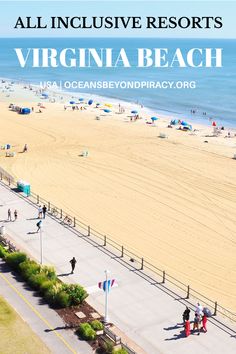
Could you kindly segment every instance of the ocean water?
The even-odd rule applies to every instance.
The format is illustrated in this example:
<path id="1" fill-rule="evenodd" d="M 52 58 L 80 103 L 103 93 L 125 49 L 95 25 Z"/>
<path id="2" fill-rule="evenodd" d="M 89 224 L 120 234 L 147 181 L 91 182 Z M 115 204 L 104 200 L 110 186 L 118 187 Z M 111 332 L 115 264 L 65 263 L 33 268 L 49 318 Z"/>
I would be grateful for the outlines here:
<path id="1" fill-rule="evenodd" d="M 106 81 L 196 81 L 196 89 L 85 89 L 80 90 L 81 94 L 84 92 L 92 94 L 135 103 L 139 103 L 155 111 L 183 117 L 193 121 L 209 123 L 209 117 L 226 126 L 236 127 L 236 40 L 211 39 L 192 39 L 126 38 L 45 38 L 17 38 L 13 39 L 0 39 L 1 50 L 0 55 L 0 76 L 29 83 L 36 84 L 46 81 Z M 171 57 L 177 47 L 184 53 L 191 48 L 223 48 L 223 68 L 181 68 L 177 67 L 161 68 L 150 67 L 146 68 L 139 68 L 135 66 L 128 68 L 121 67 L 111 68 L 104 67 L 100 68 L 95 65 L 89 68 L 67 68 L 60 66 L 56 68 L 32 68 L 32 61 L 29 56 L 29 62 L 25 68 L 21 68 L 13 48 L 55 48 L 59 50 L 66 48 L 114 48 L 114 53 L 118 53 L 120 48 L 124 48 L 132 66 L 136 61 L 137 48 L 168 48 Z M 191 109 L 196 109 L 195 115 L 190 114 Z M 76 89 L 71 91 L 78 93 Z M 202 114 L 206 111 L 206 116 Z"/>

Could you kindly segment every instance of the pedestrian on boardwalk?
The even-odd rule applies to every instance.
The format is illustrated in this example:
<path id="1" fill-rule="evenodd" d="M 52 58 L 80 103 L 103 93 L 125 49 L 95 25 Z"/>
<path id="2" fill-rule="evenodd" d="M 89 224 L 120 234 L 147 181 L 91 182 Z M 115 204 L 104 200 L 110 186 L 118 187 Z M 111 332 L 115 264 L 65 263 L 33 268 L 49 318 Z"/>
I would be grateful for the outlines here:
<path id="1" fill-rule="evenodd" d="M 195 313 L 196 313 L 200 316 L 204 315 L 203 314 L 203 309 L 202 305 L 198 302 L 196 306 Z"/>
<path id="2" fill-rule="evenodd" d="M 11 214 L 11 210 L 9 208 L 8 210 L 8 221 L 12 221 Z"/>
<path id="3" fill-rule="evenodd" d="M 190 315 L 190 309 L 186 306 L 185 312 L 184 310 L 182 317 L 183 317 L 183 323 L 186 323 L 184 322 L 189 321 Z"/>
<path id="4" fill-rule="evenodd" d="M 37 232 L 38 234 L 39 230 L 41 230 L 41 228 L 42 220 L 39 220 L 36 225 L 38 229 L 37 228 Z"/>
<path id="5" fill-rule="evenodd" d="M 47 208 L 44 204 L 42 210 L 43 216 L 44 220 L 46 215 L 47 209 Z"/>
<path id="6" fill-rule="evenodd" d="M 200 315 L 196 312 L 195 314 L 193 326 L 193 333 L 196 329 L 198 331 L 198 335 L 200 335 L 200 326 L 199 328 L 201 320 Z"/>
<path id="7" fill-rule="evenodd" d="M 206 325 L 207 321 L 207 317 L 205 313 L 204 312 L 202 319 L 202 326 L 201 328 L 206 334 L 207 330 Z"/>
<path id="8" fill-rule="evenodd" d="M 41 204 L 38 209 L 38 218 L 41 219 L 42 219 L 43 210 L 41 206 Z"/>
<path id="9" fill-rule="evenodd" d="M 18 216 L 18 213 L 16 209 L 14 212 L 14 221 L 16 221 Z"/>
<path id="10" fill-rule="evenodd" d="M 189 336 L 191 331 L 190 328 L 190 321 L 188 320 L 186 320 L 184 324 L 185 332 L 185 336 L 188 337 Z"/>
<path id="11" fill-rule="evenodd" d="M 71 269 L 71 274 L 75 273 L 74 272 L 75 266 L 77 262 L 74 256 L 70 261 L 72 270 Z"/>

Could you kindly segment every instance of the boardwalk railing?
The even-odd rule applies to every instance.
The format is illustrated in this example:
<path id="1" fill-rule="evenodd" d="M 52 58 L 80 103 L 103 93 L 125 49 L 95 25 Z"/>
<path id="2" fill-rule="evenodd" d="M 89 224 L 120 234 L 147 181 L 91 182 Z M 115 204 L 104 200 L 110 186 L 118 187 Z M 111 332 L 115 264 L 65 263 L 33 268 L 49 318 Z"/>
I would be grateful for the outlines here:
<path id="1" fill-rule="evenodd" d="M 204 306 L 210 309 L 214 316 L 220 314 L 234 322 L 236 322 L 236 314 L 220 305 L 217 301 L 213 301 L 184 283 L 170 275 L 166 273 L 166 271 L 155 266 L 148 261 L 143 257 L 134 253 L 126 248 L 125 246 L 121 245 L 108 236 L 101 233 L 94 229 L 90 226 L 81 221 L 79 217 L 69 215 L 69 214 L 49 201 L 32 192 L 31 192 L 30 196 L 26 196 L 22 193 L 18 193 L 26 199 L 31 201 L 35 205 L 46 205 L 50 215 L 66 227 L 70 227 L 78 236 L 86 238 L 86 240 L 100 247 L 105 251 L 111 254 L 122 262 L 141 274 L 145 278 L 154 284 L 165 286 L 170 285 L 180 290 L 182 295 L 182 299 L 193 299 L 200 302 Z M 12 186 L 17 187 L 13 177 L 6 173 L 0 168 L 0 180 L 10 187 Z M 172 291 L 171 288 L 168 290 Z"/>

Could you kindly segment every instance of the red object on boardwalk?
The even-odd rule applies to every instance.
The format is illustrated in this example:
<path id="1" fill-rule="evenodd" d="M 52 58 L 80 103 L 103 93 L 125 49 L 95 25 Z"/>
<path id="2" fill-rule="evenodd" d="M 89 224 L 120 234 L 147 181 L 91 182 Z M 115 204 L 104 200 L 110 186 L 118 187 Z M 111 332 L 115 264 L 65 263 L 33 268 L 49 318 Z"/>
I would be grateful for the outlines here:
<path id="1" fill-rule="evenodd" d="M 190 334 L 190 323 L 188 319 L 186 322 L 185 320 L 185 335 L 187 338 Z"/>

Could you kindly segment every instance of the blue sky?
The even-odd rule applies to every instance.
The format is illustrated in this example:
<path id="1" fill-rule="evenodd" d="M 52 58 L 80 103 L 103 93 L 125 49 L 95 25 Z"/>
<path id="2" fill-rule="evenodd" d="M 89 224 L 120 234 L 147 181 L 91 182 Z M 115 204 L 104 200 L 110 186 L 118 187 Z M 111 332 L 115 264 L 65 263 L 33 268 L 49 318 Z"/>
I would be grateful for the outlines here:
<path id="1" fill-rule="evenodd" d="M 180 1 L 176 0 L 168 1 L 164 1 L 122 0 L 118 1 L 114 0 L 106 1 L 101 0 L 97 1 L 81 1 L 77 0 L 71 1 L 45 0 L 37 1 L 32 0 L 30 1 L 4 1 L 0 0 L 1 9 L 0 18 L 0 37 L 40 37 L 47 36 L 68 37 L 104 37 L 109 36 L 124 37 L 160 37 L 199 38 L 236 38 L 236 27 L 235 23 L 236 5 L 236 1 L 219 1 L 215 0 L 207 1 L 202 0 L 196 1 Z M 23 18 L 30 16 L 34 18 L 38 16 L 42 16 L 45 24 L 46 23 L 50 26 L 50 17 L 53 16 L 123 16 L 142 16 L 143 28 L 133 30 L 129 29 L 111 30 L 99 29 L 83 30 L 74 29 L 52 30 L 48 28 L 44 30 L 26 29 L 14 29 L 15 24 L 19 15 Z M 196 30 L 184 29 L 177 29 L 173 30 L 167 29 L 161 29 L 145 30 L 145 16 L 165 16 L 188 17 L 197 16 L 201 17 L 206 16 L 221 16 L 223 19 L 223 28 L 219 30 L 213 29 L 200 29 Z"/>

